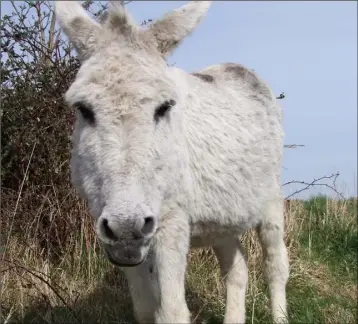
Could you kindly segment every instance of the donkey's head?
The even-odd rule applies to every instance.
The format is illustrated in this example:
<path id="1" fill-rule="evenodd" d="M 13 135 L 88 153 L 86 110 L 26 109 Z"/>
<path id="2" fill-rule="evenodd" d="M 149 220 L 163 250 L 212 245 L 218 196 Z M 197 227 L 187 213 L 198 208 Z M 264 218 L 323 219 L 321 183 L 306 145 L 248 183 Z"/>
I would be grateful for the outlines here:
<path id="1" fill-rule="evenodd" d="M 88 200 L 92 215 L 97 219 L 96 231 L 112 263 L 124 266 L 133 266 L 142 262 L 146 256 L 153 236 L 160 225 L 160 217 L 170 201 L 179 202 L 189 178 L 187 167 L 188 160 L 183 133 L 183 111 L 186 98 L 185 81 L 178 70 L 167 66 L 166 57 L 197 25 L 209 7 L 210 1 L 192 2 L 168 14 L 145 29 L 138 28 L 120 3 L 111 2 L 106 16 L 100 24 L 91 19 L 79 3 L 71 1 L 55 1 L 55 9 L 59 23 L 80 56 L 81 66 L 75 80 L 65 95 L 67 104 L 78 112 L 73 137 L 73 148 L 71 162 L 72 181 L 82 196 Z"/>

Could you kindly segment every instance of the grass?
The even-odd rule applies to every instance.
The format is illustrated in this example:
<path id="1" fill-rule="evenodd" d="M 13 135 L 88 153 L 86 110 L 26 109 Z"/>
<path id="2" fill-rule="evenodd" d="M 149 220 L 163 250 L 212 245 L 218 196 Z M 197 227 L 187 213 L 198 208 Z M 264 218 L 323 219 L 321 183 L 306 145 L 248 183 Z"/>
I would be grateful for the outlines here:
<path id="1" fill-rule="evenodd" d="M 71 239 L 68 248 L 56 263 L 52 262 L 46 253 L 28 238 L 25 244 L 19 235 L 13 232 L 6 248 L 5 260 L 1 265 L 2 283 L 0 292 L 1 300 L 1 323 L 133 323 L 132 308 L 126 281 L 121 272 L 107 261 L 98 245 L 89 222 L 88 215 L 84 213 L 84 219 L 80 237 Z M 289 250 L 290 262 L 290 277 L 287 287 L 288 304 L 290 323 L 357 323 L 357 200 L 330 200 L 323 197 L 315 197 L 308 201 L 292 201 L 286 213 L 286 242 Z M 187 301 L 195 323 L 222 323 L 225 306 L 225 290 L 216 259 L 211 249 L 191 250 L 186 281 Z M 255 232 L 248 232 L 243 239 L 249 258 L 249 281 L 246 304 L 247 314 L 247 323 L 271 323 L 268 293 L 268 289 L 262 274 L 261 251 Z"/>

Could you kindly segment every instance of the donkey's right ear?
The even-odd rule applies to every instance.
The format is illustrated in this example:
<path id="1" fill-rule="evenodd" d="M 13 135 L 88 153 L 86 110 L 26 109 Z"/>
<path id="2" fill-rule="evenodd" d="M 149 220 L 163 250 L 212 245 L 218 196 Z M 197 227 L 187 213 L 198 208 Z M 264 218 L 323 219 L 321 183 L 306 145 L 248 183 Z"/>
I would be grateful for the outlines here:
<path id="1" fill-rule="evenodd" d="M 54 1 L 55 7 L 55 13 L 59 24 L 75 48 L 81 59 L 89 57 L 94 50 L 99 32 L 101 30 L 101 26 L 94 20 L 89 17 L 84 9 L 78 1 Z"/>

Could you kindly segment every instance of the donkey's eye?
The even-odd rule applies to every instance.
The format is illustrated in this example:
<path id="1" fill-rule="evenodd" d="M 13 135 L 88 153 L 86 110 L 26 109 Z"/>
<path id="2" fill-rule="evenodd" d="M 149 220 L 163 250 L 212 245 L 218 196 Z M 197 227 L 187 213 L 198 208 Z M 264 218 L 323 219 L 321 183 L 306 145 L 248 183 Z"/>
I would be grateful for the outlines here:
<path id="1" fill-rule="evenodd" d="M 82 102 L 77 102 L 74 106 L 79 110 L 83 117 L 89 124 L 93 125 L 95 122 L 95 116 L 93 110 L 87 105 Z"/>
<path id="2" fill-rule="evenodd" d="M 160 118 L 163 118 L 169 109 L 175 105 L 177 103 L 173 100 L 168 100 L 166 101 L 156 108 L 154 115 L 154 118 L 155 122 L 158 122 Z"/>

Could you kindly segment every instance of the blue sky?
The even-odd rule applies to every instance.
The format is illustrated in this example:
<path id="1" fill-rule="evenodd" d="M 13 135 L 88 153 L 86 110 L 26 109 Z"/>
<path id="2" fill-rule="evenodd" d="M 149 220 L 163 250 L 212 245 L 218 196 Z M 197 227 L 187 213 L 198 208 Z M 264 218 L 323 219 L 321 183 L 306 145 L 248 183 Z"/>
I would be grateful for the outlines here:
<path id="1" fill-rule="evenodd" d="M 337 172 L 341 174 L 337 181 L 338 189 L 347 195 L 357 195 L 357 1 L 351 1 L 230 1 L 215 1 L 204 20 L 190 37 L 186 39 L 169 60 L 189 72 L 201 69 L 208 65 L 223 62 L 237 62 L 255 70 L 267 81 L 278 95 L 284 91 L 287 97 L 280 101 L 284 111 L 285 144 L 305 144 L 304 148 L 284 149 L 283 183 L 291 180 L 310 181 L 316 178 Z M 157 19 L 167 11 L 186 3 L 185 1 L 135 1 L 127 6 L 138 23 L 145 19 Z M 304 197 L 321 192 L 329 194 L 333 192 L 321 188 L 304 192 L 299 197 Z M 8 12 L 11 3 L 2 2 L 2 14 Z M 299 186 L 284 186 L 284 193 L 287 195 Z"/>

